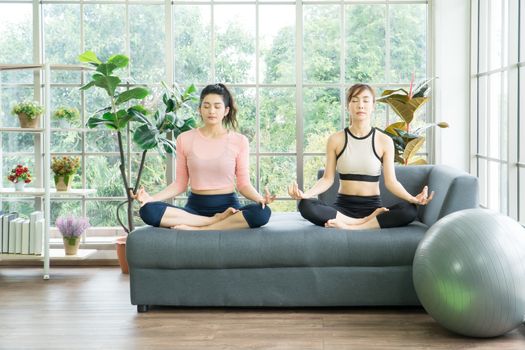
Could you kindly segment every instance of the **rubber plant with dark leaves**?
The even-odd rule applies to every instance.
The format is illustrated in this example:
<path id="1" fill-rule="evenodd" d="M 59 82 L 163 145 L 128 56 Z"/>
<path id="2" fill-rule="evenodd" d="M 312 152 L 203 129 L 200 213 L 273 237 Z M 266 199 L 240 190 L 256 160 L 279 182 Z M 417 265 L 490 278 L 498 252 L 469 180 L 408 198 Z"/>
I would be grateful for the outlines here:
<path id="1" fill-rule="evenodd" d="M 182 116 L 179 110 L 191 108 L 189 103 L 196 100 L 196 89 L 194 84 L 183 90 L 176 86 L 173 90 L 163 83 L 164 88 L 163 101 L 165 108 L 163 112 L 157 110 L 151 115 L 141 103 L 150 93 L 146 87 L 135 87 L 122 91 L 118 89 L 122 81 L 114 72 L 126 68 L 129 63 L 129 57 L 119 54 L 112 56 L 105 62 L 101 61 L 93 51 L 86 51 L 78 57 L 80 61 L 94 67 L 94 71 L 89 82 L 79 89 L 86 90 L 93 88 L 99 88 L 105 91 L 109 99 L 109 105 L 95 112 L 87 121 L 87 127 L 92 128 L 104 126 L 116 133 L 120 157 L 119 167 L 127 199 L 117 206 L 117 220 L 127 234 L 134 230 L 133 216 L 133 199 L 130 192 L 136 193 L 140 183 L 143 168 L 148 150 L 157 149 L 164 158 L 168 154 L 174 155 L 176 151 L 174 141 L 179 134 L 196 126 L 196 122 L 191 113 Z M 132 138 L 142 151 L 140 164 L 134 186 L 131 185 L 131 180 L 126 171 L 128 168 L 126 158 L 130 160 L 130 154 L 125 151 L 123 143 L 123 133 L 132 133 Z M 127 204 L 127 225 L 122 222 L 119 213 L 122 206 Z M 136 104 L 131 104 L 130 101 L 140 101 Z"/>
<path id="2" fill-rule="evenodd" d="M 411 132 L 410 125 L 414 120 L 419 109 L 429 101 L 430 83 L 433 79 L 423 81 L 413 88 L 413 77 L 410 86 L 409 92 L 402 88 L 394 90 L 385 90 L 377 100 L 377 102 L 388 104 L 402 120 L 388 125 L 385 130 L 380 130 L 392 138 L 394 142 L 395 152 L 395 162 L 405 165 L 415 165 L 427 163 L 425 159 L 417 155 L 417 151 L 421 148 L 425 141 L 425 137 L 421 136 L 424 131 L 431 127 L 437 126 L 441 128 L 446 128 L 449 126 L 447 122 L 429 123 L 412 131 Z"/>

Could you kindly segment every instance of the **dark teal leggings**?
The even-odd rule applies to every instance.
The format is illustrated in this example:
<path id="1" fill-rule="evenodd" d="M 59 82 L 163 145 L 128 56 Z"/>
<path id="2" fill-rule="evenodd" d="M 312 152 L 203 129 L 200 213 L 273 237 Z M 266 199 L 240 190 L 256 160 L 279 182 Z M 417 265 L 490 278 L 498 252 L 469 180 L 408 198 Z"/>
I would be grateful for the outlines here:
<path id="1" fill-rule="evenodd" d="M 241 211 L 250 228 L 254 228 L 262 226 L 268 222 L 271 215 L 271 209 L 267 206 L 263 209 L 260 204 L 250 204 L 243 206 L 240 205 L 237 195 L 234 193 L 229 194 L 205 195 L 190 193 L 185 207 L 174 206 L 164 202 L 151 202 L 146 204 L 140 208 L 140 216 L 145 223 L 152 226 L 159 227 L 162 218 L 167 207 L 174 207 L 188 212 L 197 215 L 210 217 L 218 213 L 223 212 L 230 207 L 232 207 Z"/>

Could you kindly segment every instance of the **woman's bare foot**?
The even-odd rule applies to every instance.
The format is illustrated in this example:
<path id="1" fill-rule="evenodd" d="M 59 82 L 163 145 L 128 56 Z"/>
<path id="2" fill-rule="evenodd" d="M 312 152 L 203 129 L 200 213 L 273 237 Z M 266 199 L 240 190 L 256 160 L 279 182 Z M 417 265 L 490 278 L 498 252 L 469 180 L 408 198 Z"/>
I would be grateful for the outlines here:
<path id="1" fill-rule="evenodd" d="M 363 218 L 354 218 L 343 215 L 339 213 L 336 217 L 337 220 L 341 223 L 343 223 L 347 225 L 358 225 L 363 224 L 374 218 L 382 213 L 389 211 L 389 209 L 385 207 L 380 207 L 382 208 L 377 208 L 374 212 L 367 216 Z"/>
<path id="2" fill-rule="evenodd" d="M 381 208 L 377 208 L 374 212 L 367 216 L 368 217 L 363 218 L 364 222 L 368 221 L 373 218 L 385 212 L 388 212 L 389 210 L 388 208 L 384 207 L 379 207 Z"/>
<path id="3" fill-rule="evenodd" d="M 214 219 L 210 222 L 210 224 L 221 221 L 234 214 L 239 210 L 232 207 L 228 207 L 224 212 L 215 214 L 212 218 Z"/>
<path id="4" fill-rule="evenodd" d="M 333 228 L 348 229 L 353 225 L 350 225 L 346 223 L 342 220 L 335 218 L 336 219 L 331 219 L 326 222 L 325 225 L 326 228 Z"/>
<path id="5" fill-rule="evenodd" d="M 171 228 L 171 229 L 184 230 L 202 230 L 202 227 L 193 226 L 181 224 L 180 225 L 176 225 L 172 227 Z"/>

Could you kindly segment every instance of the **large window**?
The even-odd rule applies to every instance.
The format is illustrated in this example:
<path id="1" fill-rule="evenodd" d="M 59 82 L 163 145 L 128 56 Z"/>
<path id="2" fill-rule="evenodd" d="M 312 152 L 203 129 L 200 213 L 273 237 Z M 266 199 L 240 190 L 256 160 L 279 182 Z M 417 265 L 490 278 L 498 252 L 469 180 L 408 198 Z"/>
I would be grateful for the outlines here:
<path id="1" fill-rule="evenodd" d="M 523 138 L 524 112 L 524 78 L 524 37 L 525 29 L 523 25 L 524 9 L 521 1 L 495 0 L 479 0 L 474 2 L 472 7 L 473 41 L 472 94 L 473 98 L 472 113 L 473 158 L 472 169 L 480 180 L 480 199 L 482 205 L 509 215 L 525 223 L 525 147 Z"/>
<path id="2" fill-rule="evenodd" d="M 153 91 L 160 92 L 160 80 L 185 86 L 193 82 L 200 88 L 209 83 L 220 81 L 232 87 L 240 109 L 240 131 L 250 139 L 252 181 L 261 192 L 266 185 L 279 197 L 272 209 L 277 212 L 295 210 L 296 202 L 287 198 L 287 185 L 295 180 L 306 188 L 316 181 L 317 170 L 323 166 L 327 136 L 349 124 L 344 102 L 345 90 L 355 82 L 367 82 L 375 86 L 379 94 L 386 88 L 407 87 L 413 74 L 418 81 L 432 75 L 429 53 L 428 1 L 254 1 L 145 1 L 40 1 L 38 6 L 29 1 L 7 2 L 0 0 L 0 63 L 27 63 L 39 61 L 74 66 L 78 53 L 89 49 L 106 58 L 113 53 L 126 53 L 132 60 L 127 74 L 133 79 L 125 88 L 138 84 L 147 84 Z M 75 154 L 81 156 L 83 167 L 76 185 L 97 189 L 96 196 L 80 200 L 52 200 L 52 218 L 66 212 L 84 213 L 90 216 L 92 224 L 99 227 L 116 226 L 114 208 L 124 197 L 117 166 L 117 149 L 111 133 L 102 129 L 86 130 L 81 127 L 91 113 L 104 104 L 104 96 L 94 91 L 81 93 L 78 89 L 86 78 L 79 72 L 66 70 L 52 73 L 52 109 L 62 105 L 77 106 L 82 112 L 82 121 L 77 125 L 54 125 L 52 152 L 56 154 Z M 6 74 L 0 74 L 1 104 L 0 125 L 14 125 L 15 121 L 9 114 L 10 106 L 20 96 L 32 98 L 36 92 L 33 74 Z M 143 178 L 145 188 L 154 193 L 174 179 L 174 161 L 150 154 Z M 25 150 L 23 135 L 17 135 L 15 140 L 3 140 L 3 167 L 8 168 L 21 157 L 30 156 L 32 150 Z M 374 119 L 375 126 L 383 127 L 395 119 L 395 114 L 379 104 Z M 130 168 L 135 171 L 139 158 L 138 149 L 127 139 L 134 161 Z M 42 28 L 43 33 L 33 33 L 33 28 Z M 92 229 L 90 235 L 101 234 Z M 431 119 L 428 113 L 422 119 Z"/>

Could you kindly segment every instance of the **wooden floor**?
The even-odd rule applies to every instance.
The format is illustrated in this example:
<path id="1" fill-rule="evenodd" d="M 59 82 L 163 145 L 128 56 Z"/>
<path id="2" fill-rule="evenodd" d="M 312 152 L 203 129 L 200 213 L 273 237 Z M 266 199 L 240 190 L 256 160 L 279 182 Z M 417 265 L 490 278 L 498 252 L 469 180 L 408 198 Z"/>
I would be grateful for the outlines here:
<path id="1" fill-rule="evenodd" d="M 42 280 L 42 268 L 10 267 L 0 269 L 0 349 L 179 349 L 387 349 L 525 349 L 525 325 L 496 339 L 472 339 L 453 334 L 442 328 L 420 308 L 356 308 L 334 309 L 222 309 L 156 308 L 147 313 L 139 314 L 129 300 L 129 276 L 121 274 L 119 269 L 114 267 L 52 268 L 51 280 Z"/>

